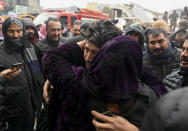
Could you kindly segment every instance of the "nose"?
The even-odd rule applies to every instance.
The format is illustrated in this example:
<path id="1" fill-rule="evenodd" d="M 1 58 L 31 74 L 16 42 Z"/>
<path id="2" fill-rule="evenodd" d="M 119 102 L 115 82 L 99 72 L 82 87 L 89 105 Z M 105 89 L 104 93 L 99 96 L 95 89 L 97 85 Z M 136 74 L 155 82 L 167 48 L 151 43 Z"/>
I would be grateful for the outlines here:
<path id="1" fill-rule="evenodd" d="M 91 52 L 88 52 L 86 55 L 86 56 L 85 60 L 90 62 L 92 58 L 92 56 Z"/>
<path id="2" fill-rule="evenodd" d="M 181 56 L 188 56 L 188 53 L 185 49 L 183 52 L 182 50 Z"/>
<path id="3" fill-rule="evenodd" d="M 19 33 L 16 31 L 14 31 L 13 36 L 13 37 L 18 38 L 19 37 Z"/>
<path id="4" fill-rule="evenodd" d="M 160 48 L 160 44 L 156 43 L 155 46 L 155 48 Z"/>

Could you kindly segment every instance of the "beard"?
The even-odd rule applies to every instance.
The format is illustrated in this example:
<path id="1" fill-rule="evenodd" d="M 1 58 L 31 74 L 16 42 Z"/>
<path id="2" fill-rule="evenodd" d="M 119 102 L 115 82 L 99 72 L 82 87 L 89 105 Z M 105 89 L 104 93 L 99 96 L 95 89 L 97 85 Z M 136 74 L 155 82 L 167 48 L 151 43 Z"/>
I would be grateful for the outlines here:
<path id="1" fill-rule="evenodd" d="M 28 33 L 27 36 L 28 39 L 31 40 L 34 38 L 34 34 L 32 33 Z"/>
<path id="2" fill-rule="evenodd" d="M 14 38 L 16 39 L 11 39 L 10 41 L 12 46 L 16 48 L 18 48 L 23 47 L 23 43 L 21 38 Z"/>
<path id="3" fill-rule="evenodd" d="M 180 64 L 180 68 L 183 72 L 184 71 L 188 72 L 188 65 L 183 65 L 182 63 Z M 181 62 L 183 61 L 188 63 L 188 57 L 183 57 L 182 55 L 181 60 Z"/>

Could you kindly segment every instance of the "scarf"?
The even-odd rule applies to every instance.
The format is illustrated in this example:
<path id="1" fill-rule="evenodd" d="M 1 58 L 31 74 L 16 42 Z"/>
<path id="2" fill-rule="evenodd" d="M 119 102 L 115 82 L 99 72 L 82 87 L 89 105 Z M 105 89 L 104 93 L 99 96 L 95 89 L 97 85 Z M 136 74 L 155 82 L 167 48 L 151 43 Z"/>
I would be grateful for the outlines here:
<path id="1" fill-rule="evenodd" d="M 171 45 L 170 45 L 168 49 L 162 53 L 158 55 L 153 55 L 149 50 L 148 48 L 148 54 L 150 59 L 155 62 L 160 63 L 169 62 L 172 58 L 174 51 Z"/>

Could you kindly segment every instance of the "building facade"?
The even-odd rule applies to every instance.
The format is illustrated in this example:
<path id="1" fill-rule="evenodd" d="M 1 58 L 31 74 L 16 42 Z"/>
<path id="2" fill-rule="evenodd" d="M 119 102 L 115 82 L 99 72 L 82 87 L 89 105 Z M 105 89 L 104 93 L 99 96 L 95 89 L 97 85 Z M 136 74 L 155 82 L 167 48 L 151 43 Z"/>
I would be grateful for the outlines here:
<path id="1" fill-rule="evenodd" d="M 4 4 L 1 9 L 0 11 L 0 15 L 4 15 L 17 14 L 17 15 L 22 14 L 36 14 L 40 13 L 40 0 L 1 0 L 0 1 L 2 1 Z"/>

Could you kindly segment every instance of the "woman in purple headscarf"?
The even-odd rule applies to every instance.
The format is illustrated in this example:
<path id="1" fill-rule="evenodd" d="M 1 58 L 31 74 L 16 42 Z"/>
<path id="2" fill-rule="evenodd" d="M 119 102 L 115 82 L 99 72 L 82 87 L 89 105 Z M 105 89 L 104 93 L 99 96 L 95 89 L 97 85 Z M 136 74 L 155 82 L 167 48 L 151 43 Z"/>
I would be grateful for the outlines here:
<path id="1" fill-rule="evenodd" d="M 112 113 L 123 116 L 135 125 L 139 126 L 146 110 L 147 110 L 150 104 L 157 98 L 156 94 L 160 94 L 162 92 L 155 92 L 150 88 L 141 82 L 139 78 L 142 76 L 142 51 L 140 45 L 133 39 L 127 36 L 122 36 L 116 37 L 120 34 L 113 32 L 114 28 L 109 22 L 96 24 L 96 28 L 92 32 L 91 38 L 98 38 L 96 42 L 87 39 L 87 44 L 92 43 L 92 42 L 100 48 L 89 64 L 88 70 L 84 68 L 84 60 L 81 63 L 77 62 L 83 60 L 83 52 L 77 44 L 73 43 L 67 43 L 56 49 L 49 51 L 43 58 L 43 64 L 44 72 L 49 80 L 55 88 L 57 100 L 55 101 L 57 106 L 52 108 L 56 110 L 51 119 L 50 117 L 52 129 L 50 130 L 59 131 L 72 131 L 76 130 L 81 131 L 90 131 L 95 130 L 91 123 L 93 118 L 90 111 L 94 109 L 100 112 L 110 111 Z M 97 27 L 99 31 L 95 31 Z M 87 47 L 85 51 L 89 50 Z M 157 90 L 154 86 L 151 87 L 155 88 Z"/>

